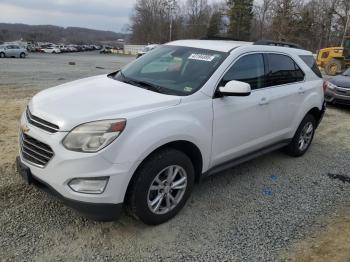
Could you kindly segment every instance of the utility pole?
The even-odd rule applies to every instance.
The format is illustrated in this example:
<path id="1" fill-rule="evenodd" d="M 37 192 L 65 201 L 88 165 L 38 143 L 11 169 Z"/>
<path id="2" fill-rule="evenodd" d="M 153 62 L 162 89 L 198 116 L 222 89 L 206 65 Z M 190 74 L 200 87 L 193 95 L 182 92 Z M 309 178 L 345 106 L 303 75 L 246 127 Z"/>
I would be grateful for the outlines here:
<path id="1" fill-rule="evenodd" d="M 341 45 L 343 47 L 345 41 L 345 37 L 346 38 L 349 25 L 350 17 L 350 12 L 347 17 L 346 24 L 345 26 L 344 33 Z"/>
<path id="2" fill-rule="evenodd" d="M 169 0 L 168 4 L 169 6 L 169 41 L 173 40 L 172 39 L 172 35 L 173 19 L 173 13 L 175 9 L 175 1 L 177 0 Z"/>

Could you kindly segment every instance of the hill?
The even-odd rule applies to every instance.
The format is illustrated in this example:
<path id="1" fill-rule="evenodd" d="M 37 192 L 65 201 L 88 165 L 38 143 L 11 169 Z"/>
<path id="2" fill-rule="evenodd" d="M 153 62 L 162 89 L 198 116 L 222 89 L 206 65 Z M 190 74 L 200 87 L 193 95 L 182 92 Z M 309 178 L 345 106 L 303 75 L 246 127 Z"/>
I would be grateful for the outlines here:
<path id="1" fill-rule="evenodd" d="M 14 41 L 22 39 L 24 41 L 48 42 L 61 43 L 86 44 L 93 43 L 99 43 L 109 41 L 115 41 L 120 38 L 124 38 L 127 36 L 125 34 L 108 31 L 97 30 L 84 28 L 74 27 L 68 27 L 66 28 L 57 26 L 49 25 L 36 25 L 18 24 L 0 23 L 0 42 Z"/>

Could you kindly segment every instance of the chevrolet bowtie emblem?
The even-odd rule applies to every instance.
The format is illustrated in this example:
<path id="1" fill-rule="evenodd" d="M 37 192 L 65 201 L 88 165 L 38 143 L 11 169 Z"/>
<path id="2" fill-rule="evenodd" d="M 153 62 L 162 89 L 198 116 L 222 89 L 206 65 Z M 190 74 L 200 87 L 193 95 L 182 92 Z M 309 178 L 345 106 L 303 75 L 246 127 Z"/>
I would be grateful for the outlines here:
<path id="1" fill-rule="evenodd" d="M 28 126 L 26 124 L 22 124 L 24 125 L 21 125 L 21 131 L 24 133 L 28 132 L 30 130 Z"/>

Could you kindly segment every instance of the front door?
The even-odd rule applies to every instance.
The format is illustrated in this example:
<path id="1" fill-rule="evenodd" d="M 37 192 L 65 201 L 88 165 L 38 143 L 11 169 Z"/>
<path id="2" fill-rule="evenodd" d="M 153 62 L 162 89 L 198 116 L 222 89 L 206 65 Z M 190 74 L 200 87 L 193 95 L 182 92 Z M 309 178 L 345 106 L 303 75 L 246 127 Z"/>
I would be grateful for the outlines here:
<path id="1" fill-rule="evenodd" d="M 231 80 L 235 80 L 245 82 L 251 84 L 252 92 L 249 96 L 243 97 L 232 97 L 227 96 L 223 97 L 218 97 L 213 99 L 213 110 L 214 114 L 213 127 L 212 158 L 211 167 L 215 166 L 259 149 L 269 144 L 271 139 L 272 126 L 271 113 L 269 101 L 271 96 L 271 90 L 268 88 L 264 88 L 265 76 L 265 72 L 264 59 L 262 54 L 248 54 L 238 59 L 225 74 L 220 84 L 223 85 Z"/>

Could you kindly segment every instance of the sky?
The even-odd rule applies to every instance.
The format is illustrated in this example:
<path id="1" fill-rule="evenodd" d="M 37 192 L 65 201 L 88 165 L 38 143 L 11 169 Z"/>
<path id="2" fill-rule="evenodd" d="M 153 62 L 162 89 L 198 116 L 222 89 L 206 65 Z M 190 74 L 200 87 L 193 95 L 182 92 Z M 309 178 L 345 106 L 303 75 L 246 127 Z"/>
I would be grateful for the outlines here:
<path id="1" fill-rule="evenodd" d="M 0 0 L 0 23 L 21 23 L 35 25 L 56 25 L 66 27 L 71 26 L 88 28 L 118 32 L 125 32 L 128 24 L 130 15 L 135 4 L 136 0 Z M 215 2 L 219 0 L 208 0 L 209 3 Z"/>
<path id="2" fill-rule="evenodd" d="M 136 0 L 0 0 L 0 23 L 22 23 L 34 25 L 56 25 L 65 27 L 72 26 L 112 31 L 119 32 L 123 32 L 125 25 L 129 23 L 129 19 L 131 12 Z"/>

